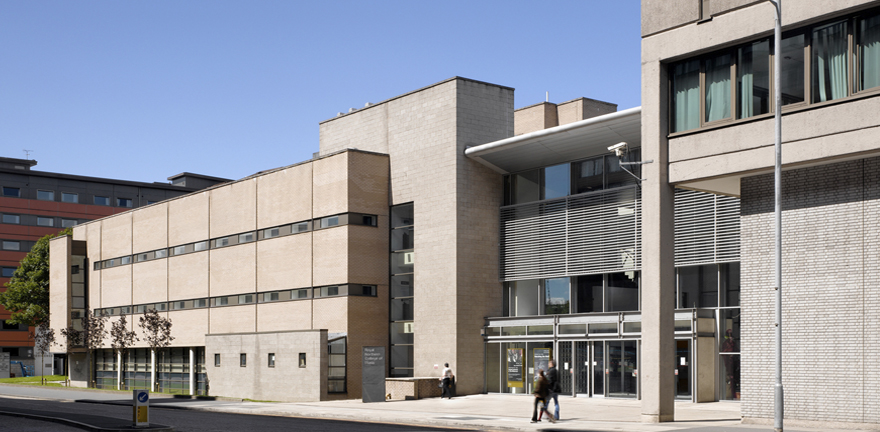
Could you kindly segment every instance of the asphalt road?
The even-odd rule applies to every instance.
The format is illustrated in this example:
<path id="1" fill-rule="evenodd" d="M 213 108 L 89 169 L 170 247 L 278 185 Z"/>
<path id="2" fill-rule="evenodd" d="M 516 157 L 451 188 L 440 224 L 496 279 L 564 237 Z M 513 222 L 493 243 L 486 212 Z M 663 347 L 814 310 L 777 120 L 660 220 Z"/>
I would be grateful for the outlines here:
<path id="1" fill-rule="evenodd" d="M 460 431 L 464 429 L 449 429 L 412 426 L 301 418 L 233 414 L 173 409 L 167 409 L 150 407 L 150 422 L 172 426 L 176 431 L 191 432 L 214 431 L 218 432 L 233 431 L 308 431 L 312 432 L 339 431 L 372 432 L 389 431 L 394 432 L 417 431 Z M 0 396 L 0 405 L 5 410 L 13 411 L 17 408 L 58 413 L 70 412 L 104 416 L 129 420 L 131 416 L 131 407 L 100 404 L 40 400 Z M 45 423 L 13 417 L 0 416 L 0 431 L 41 431 L 80 430 L 78 429 L 60 429 L 64 426 L 53 423 Z"/>

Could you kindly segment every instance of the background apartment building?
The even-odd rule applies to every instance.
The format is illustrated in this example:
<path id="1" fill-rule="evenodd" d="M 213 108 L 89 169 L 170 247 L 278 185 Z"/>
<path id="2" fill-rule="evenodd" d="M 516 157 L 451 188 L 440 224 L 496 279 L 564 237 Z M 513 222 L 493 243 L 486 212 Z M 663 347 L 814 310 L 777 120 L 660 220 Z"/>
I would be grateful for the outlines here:
<path id="1" fill-rule="evenodd" d="M 187 173 L 169 177 L 170 183 L 148 183 L 81 176 L 31 170 L 38 162 L 34 160 L 0 157 L 0 241 L 2 245 L 0 249 L 0 289 L 12 276 L 19 263 L 39 238 L 78 224 L 188 193 L 219 182 L 228 181 L 223 179 Z M 8 325 L 5 321 L 10 315 L 6 310 L 0 310 L 0 350 L 9 353 L 12 360 L 20 360 L 27 364 L 33 364 L 33 341 L 29 339 L 28 326 Z"/>
<path id="2" fill-rule="evenodd" d="M 774 106 L 772 84 L 774 6 L 766 1 L 646 1 L 642 2 L 643 157 L 660 163 L 647 176 L 645 215 L 654 208 L 659 226 L 671 225 L 672 186 L 741 197 L 742 415 L 747 421 L 769 422 L 773 415 L 775 349 L 773 217 L 774 112 L 782 109 L 783 195 L 783 376 L 786 422 L 874 427 L 880 420 L 880 374 L 873 336 L 880 332 L 877 274 L 878 244 L 877 178 L 880 173 L 880 116 L 880 1 L 847 1 L 789 0 L 782 3 L 782 107 Z M 655 392 L 648 413 L 665 418 L 672 410 L 669 394 Z M 660 234 L 651 234 L 655 241 L 642 253 L 660 256 L 673 252 Z M 660 275 L 668 266 L 660 260 L 652 265 Z M 670 283 L 654 288 L 668 296 Z M 660 359 L 660 367 L 671 367 L 669 359 Z"/>

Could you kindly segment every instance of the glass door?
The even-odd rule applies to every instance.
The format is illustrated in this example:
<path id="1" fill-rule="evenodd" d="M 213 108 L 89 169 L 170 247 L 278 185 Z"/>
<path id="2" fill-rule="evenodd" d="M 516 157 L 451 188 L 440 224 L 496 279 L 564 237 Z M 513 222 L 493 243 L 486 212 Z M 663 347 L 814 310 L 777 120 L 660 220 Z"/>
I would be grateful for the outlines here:
<path id="1" fill-rule="evenodd" d="M 605 341 L 607 352 L 607 363 L 606 374 L 607 382 L 606 395 L 610 397 L 616 397 L 633 398 L 637 396 L 637 379 L 636 375 L 637 363 L 637 354 L 636 341 Z"/>
<path id="2" fill-rule="evenodd" d="M 587 396 L 590 394 L 590 389 L 591 359 L 589 348 L 591 342 L 583 341 L 575 341 L 576 353 L 576 357 L 573 364 L 576 384 L 576 393 L 580 395 Z"/>
<path id="3" fill-rule="evenodd" d="M 561 388 L 561 394 L 572 395 L 573 375 L 570 368 L 573 367 L 573 355 L 572 346 L 574 342 L 570 341 L 560 341 L 558 344 L 558 363 L 556 366 L 559 376 Z"/>
<path id="4" fill-rule="evenodd" d="M 604 355 L 605 351 L 604 346 L 604 342 L 600 341 L 591 343 L 593 344 L 593 357 L 592 361 L 593 375 L 593 397 L 605 397 L 605 362 Z"/>
<path id="5" fill-rule="evenodd" d="M 692 399 L 691 378 L 691 340 L 676 340 L 676 355 L 675 360 L 676 363 L 675 376 L 676 399 Z"/>

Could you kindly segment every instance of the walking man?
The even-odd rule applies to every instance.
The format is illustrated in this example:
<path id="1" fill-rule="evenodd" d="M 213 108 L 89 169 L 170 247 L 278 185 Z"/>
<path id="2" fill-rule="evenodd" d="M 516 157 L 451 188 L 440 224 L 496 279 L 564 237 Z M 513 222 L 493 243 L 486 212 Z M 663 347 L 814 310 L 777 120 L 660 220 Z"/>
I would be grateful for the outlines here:
<path id="1" fill-rule="evenodd" d="M 547 401 L 548 406 L 551 398 L 554 402 L 555 418 L 558 421 L 560 409 L 559 407 L 558 396 L 561 391 L 561 386 L 557 369 L 556 369 L 554 360 L 550 360 L 548 363 L 549 368 L 548 369 L 547 377 L 549 390 Z"/>

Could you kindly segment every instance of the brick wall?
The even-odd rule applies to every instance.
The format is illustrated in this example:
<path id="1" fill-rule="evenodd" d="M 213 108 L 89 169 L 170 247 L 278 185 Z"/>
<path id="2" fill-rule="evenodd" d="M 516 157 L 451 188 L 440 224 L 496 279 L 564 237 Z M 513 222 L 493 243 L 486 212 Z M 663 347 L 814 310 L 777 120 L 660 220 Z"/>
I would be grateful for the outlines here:
<path id="1" fill-rule="evenodd" d="M 787 171 L 783 177 L 783 376 L 786 419 L 826 423 L 880 423 L 880 365 L 873 358 L 878 352 L 876 343 L 880 328 L 880 271 L 876 268 L 880 257 L 880 157 Z M 743 394 L 742 415 L 746 418 L 773 418 L 775 366 L 774 219 L 773 174 L 742 179 L 742 211 L 742 388 Z"/>

